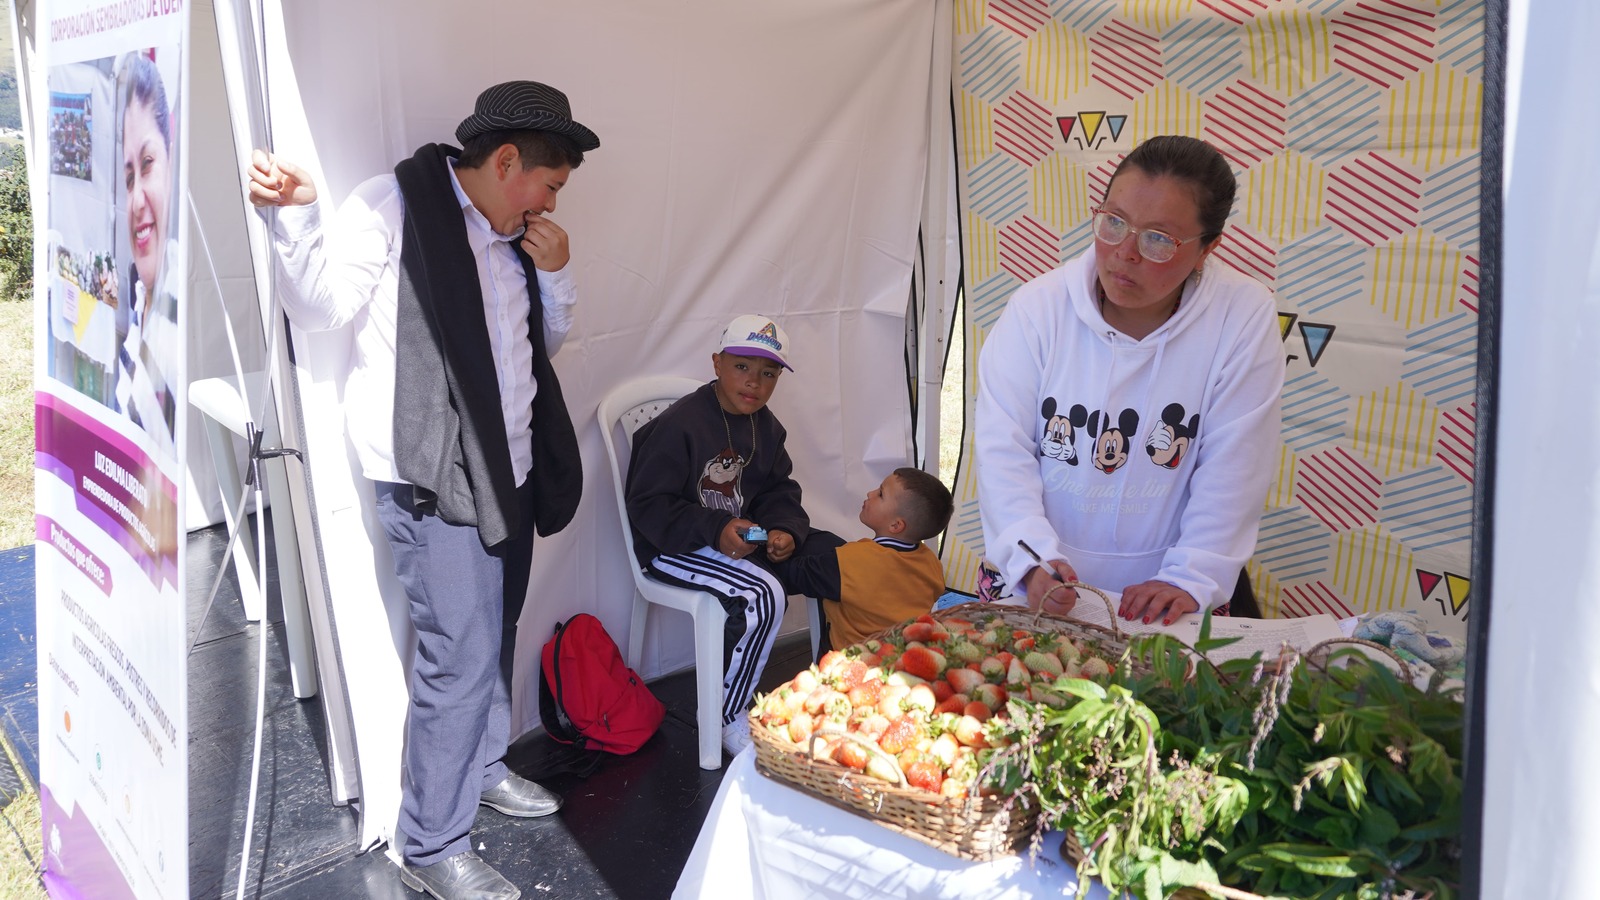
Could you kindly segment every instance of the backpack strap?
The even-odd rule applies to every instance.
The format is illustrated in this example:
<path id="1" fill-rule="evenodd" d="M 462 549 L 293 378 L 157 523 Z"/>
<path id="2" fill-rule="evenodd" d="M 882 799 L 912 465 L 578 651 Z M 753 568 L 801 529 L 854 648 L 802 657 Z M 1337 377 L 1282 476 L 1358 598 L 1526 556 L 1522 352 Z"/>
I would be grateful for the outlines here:
<path id="1" fill-rule="evenodd" d="M 585 779 L 597 771 L 603 762 L 605 754 L 599 750 L 564 749 L 560 753 L 550 755 L 538 769 L 520 773 L 530 780 L 541 782 L 556 776 L 573 776 L 579 779 Z"/>
<path id="2" fill-rule="evenodd" d="M 569 622 L 559 622 L 555 625 L 551 648 L 551 663 L 547 677 L 540 680 L 539 702 L 541 719 L 547 730 L 556 739 L 562 742 L 581 746 L 585 738 L 573 724 L 566 711 L 561 686 L 561 647 Z M 551 679 L 555 682 L 553 692 L 550 683 Z"/>

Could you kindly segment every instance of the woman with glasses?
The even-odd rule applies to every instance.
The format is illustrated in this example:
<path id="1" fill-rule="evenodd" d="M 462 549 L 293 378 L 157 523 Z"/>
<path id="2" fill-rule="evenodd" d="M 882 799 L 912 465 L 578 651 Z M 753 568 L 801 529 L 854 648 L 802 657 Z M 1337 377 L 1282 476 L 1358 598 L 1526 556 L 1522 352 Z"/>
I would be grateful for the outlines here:
<path id="1" fill-rule="evenodd" d="M 1019 288 L 985 342 L 979 359 L 976 447 L 980 506 L 987 556 L 1005 582 L 1032 607 L 1064 615 L 1077 599 L 1061 582 L 1074 579 L 1122 594 L 1119 616 L 1151 622 L 1224 605 L 1250 595 L 1242 567 L 1251 554 L 1278 448 L 1284 363 L 1273 296 L 1259 282 L 1225 266 L 1214 255 L 1235 197 L 1236 181 L 1223 155 L 1201 139 L 1163 135 L 1143 142 L 1121 161 L 1092 220 L 1094 243 L 1084 254 Z"/>

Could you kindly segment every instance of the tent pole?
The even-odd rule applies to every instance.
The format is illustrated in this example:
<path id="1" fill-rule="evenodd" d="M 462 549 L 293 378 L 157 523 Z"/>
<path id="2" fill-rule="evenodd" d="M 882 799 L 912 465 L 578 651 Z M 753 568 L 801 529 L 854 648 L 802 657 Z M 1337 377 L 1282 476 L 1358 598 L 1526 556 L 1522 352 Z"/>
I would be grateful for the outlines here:
<path id="1" fill-rule="evenodd" d="M 951 102 L 954 0 L 938 0 L 934 22 L 928 103 L 928 145 L 921 229 L 921 252 L 925 275 L 920 300 L 923 306 L 919 319 L 921 330 L 917 344 L 918 387 L 915 426 L 920 437 L 921 467 L 939 476 L 941 419 L 940 404 L 948 339 L 948 316 L 954 304 L 957 281 L 950 269 L 955 232 L 954 189 L 954 146 Z"/>

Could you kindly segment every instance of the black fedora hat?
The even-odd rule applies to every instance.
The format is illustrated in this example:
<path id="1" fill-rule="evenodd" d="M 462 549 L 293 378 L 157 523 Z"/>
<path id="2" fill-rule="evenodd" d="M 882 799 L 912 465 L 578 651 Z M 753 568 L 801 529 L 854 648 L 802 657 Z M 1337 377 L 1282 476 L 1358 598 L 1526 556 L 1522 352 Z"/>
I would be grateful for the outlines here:
<path id="1" fill-rule="evenodd" d="M 595 150 L 601 142 L 592 130 L 572 120 L 569 101 L 563 92 L 546 84 L 530 81 L 510 81 L 493 86 L 483 91 L 476 100 L 474 112 L 460 123 L 455 132 L 457 139 L 464 144 L 472 138 L 491 131 L 528 129 L 554 132 L 572 139 L 581 152 Z"/>

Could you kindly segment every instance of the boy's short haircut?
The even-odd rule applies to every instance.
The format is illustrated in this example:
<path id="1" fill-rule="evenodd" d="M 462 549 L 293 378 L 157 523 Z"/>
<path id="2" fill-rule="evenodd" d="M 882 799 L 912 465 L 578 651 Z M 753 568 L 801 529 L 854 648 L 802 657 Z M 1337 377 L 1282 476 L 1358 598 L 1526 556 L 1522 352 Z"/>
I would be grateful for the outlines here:
<path id="1" fill-rule="evenodd" d="M 488 131 L 468 139 L 464 144 L 458 165 L 463 168 L 478 168 L 502 145 L 511 144 L 517 147 L 523 171 L 538 166 L 557 169 L 567 165 L 576 170 L 584 161 L 584 154 L 570 137 L 553 131 L 519 129 Z"/>
<path id="2" fill-rule="evenodd" d="M 950 492 L 938 478 L 923 470 L 911 467 L 900 467 L 892 473 L 900 481 L 902 488 L 899 513 L 907 524 L 905 538 L 913 543 L 930 539 L 946 529 L 953 512 L 953 499 Z"/>

